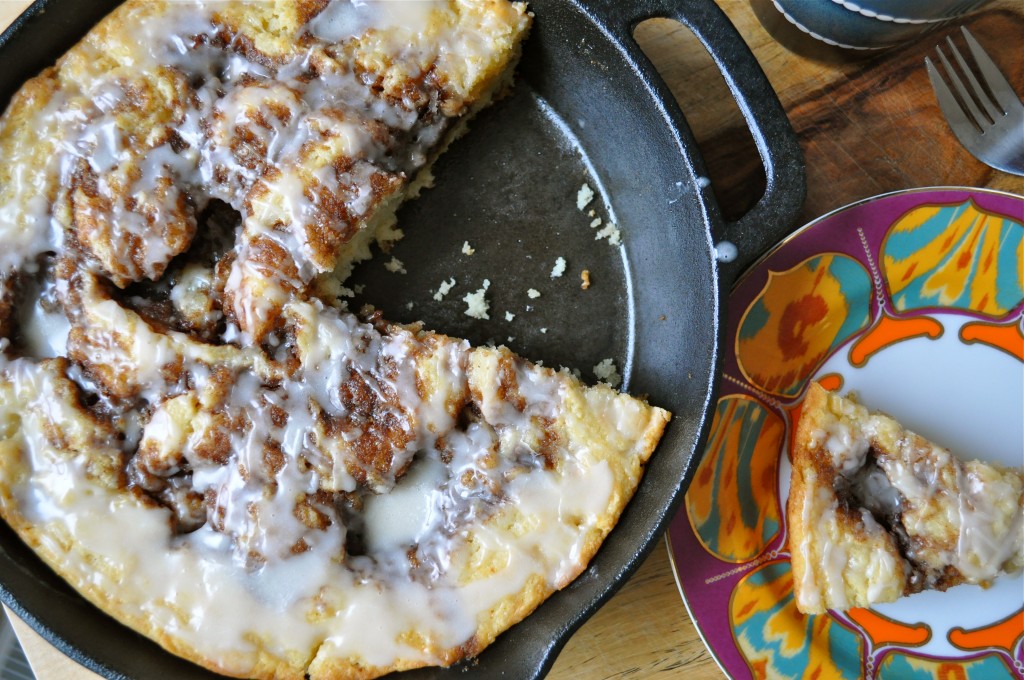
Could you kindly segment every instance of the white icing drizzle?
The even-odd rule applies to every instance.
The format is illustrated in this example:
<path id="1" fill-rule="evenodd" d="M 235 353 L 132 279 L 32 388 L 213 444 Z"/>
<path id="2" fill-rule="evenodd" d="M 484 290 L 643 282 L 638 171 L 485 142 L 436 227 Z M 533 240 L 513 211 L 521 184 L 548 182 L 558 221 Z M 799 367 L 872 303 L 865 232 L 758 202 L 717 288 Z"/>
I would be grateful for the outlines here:
<path id="1" fill-rule="evenodd" d="M 867 595 L 868 601 L 873 602 L 883 601 L 889 599 L 891 591 L 895 588 L 899 589 L 906 577 L 906 568 L 891 552 L 879 550 L 871 552 L 867 560 L 861 560 L 856 564 L 850 564 L 851 571 L 863 573 L 867 586 Z M 880 537 L 885 533 L 885 529 L 877 522 L 869 509 L 862 508 L 860 512 L 860 522 L 865 532 L 872 537 Z"/>
<path id="2" fill-rule="evenodd" d="M 812 533 L 808 531 L 803 541 L 798 542 L 795 546 L 801 557 L 803 565 L 801 576 L 801 587 L 795 590 L 795 595 L 803 611 L 820 611 L 822 607 L 822 599 L 821 588 L 816 575 L 816 562 L 814 558 L 814 550 L 815 542 Z M 805 499 L 800 508 L 802 526 L 812 526 L 812 510 L 815 504 L 809 499 Z M 804 482 L 807 488 L 812 489 L 816 487 L 816 474 L 811 470 L 806 470 L 804 474 Z M 832 499 L 827 499 L 831 508 Z"/>
<path id="3" fill-rule="evenodd" d="M 25 355 L 37 359 L 53 358 L 67 355 L 66 346 L 70 325 L 55 296 L 55 287 L 51 284 L 38 285 L 26 284 L 20 294 L 21 299 L 33 301 L 22 306 L 17 316 L 17 332 L 19 336 L 19 347 Z"/>
<path id="4" fill-rule="evenodd" d="M 957 480 L 959 491 L 958 513 L 960 518 L 956 554 L 956 567 L 971 581 L 987 584 L 1003 570 L 1017 568 L 1024 562 L 1024 508 L 1017 506 L 1016 511 L 1006 509 L 1007 503 L 1012 505 L 1014 497 L 1020 499 L 1021 489 L 1012 485 L 1005 479 L 998 479 L 990 475 L 983 478 L 978 467 L 957 462 Z"/>
<path id="5" fill-rule="evenodd" d="M 444 8 L 446 3 L 436 0 L 335 0 L 309 24 L 309 32 L 327 43 L 339 42 L 364 34 L 371 29 L 385 35 L 396 33 L 415 36 L 423 34 L 426 30 L 431 13 Z M 406 46 L 415 45 L 420 41 L 410 41 Z"/>
<path id="6" fill-rule="evenodd" d="M 870 440 L 868 435 L 859 431 L 855 433 L 849 425 L 841 420 L 836 419 L 829 424 L 828 430 L 825 434 L 825 448 L 831 454 L 833 466 L 840 472 L 847 475 L 859 469 L 864 465 L 870 446 Z"/>
<path id="7" fill-rule="evenodd" d="M 369 495 L 364 501 L 363 520 L 365 524 L 369 552 L 377 553 L 403 548 L 425 542 L 435 522 L 433 515 L 436 503 L 434 496 L 449 477 L 449 469 L 438 460 L 426 459 L 414 466 L 389 493 Z"/>

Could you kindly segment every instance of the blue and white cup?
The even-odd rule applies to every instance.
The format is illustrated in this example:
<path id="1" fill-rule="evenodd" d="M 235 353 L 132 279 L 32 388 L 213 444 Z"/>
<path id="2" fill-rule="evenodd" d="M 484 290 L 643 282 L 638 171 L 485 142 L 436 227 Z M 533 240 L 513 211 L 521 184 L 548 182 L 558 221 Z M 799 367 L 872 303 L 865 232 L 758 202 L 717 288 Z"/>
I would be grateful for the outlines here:
<path id="1" fill-rule="evenodd" d="M 898 23 L 925 23 L 935 21 L 941 21 L 961 16 L 980 9 L 992 0 L 831 0 L 847 9 L 871 18 Z"/>
<path id="2" fill-rule="evenodd" d="M 923 33 L 938 27 L 955 18 L 980 9 L 991 0 L 770 0 L 774 7 L 794 26 L 811 37 L 829 45 L 856 50 L 876 50 L 889 48 L 912 40 Z"/>

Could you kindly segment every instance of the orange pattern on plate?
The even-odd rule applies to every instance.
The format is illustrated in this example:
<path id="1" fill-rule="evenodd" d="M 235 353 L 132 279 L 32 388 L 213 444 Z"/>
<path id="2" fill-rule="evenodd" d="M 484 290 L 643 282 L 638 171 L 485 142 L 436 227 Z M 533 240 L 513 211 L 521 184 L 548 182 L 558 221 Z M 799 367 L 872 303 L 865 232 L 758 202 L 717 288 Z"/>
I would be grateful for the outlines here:
<path id="1" fill-rule="evenodd" d="M 881 350 L 906 340 L 920 337 L 939 338 L 943 332 L 943 326 L 937 321 L 928 317 L 916 317 L 904 319 L 899 319 L 883 314 L 875 325 L 854 343 L 850 351 L 850 363 L 857 367 L 862 367 L 875 354 Z"/>
<path id="2" fill-rule="evenodd" d="M 966 324 L 961 328 L 960 337 L 965 344 L 980 343 L 1005 352 L 1024 362 L 1024 337 L 1018 320 L 1007 324 L 994 324 L 982 322 L 971 322 Z"/>
<path id="3" fill-rule="evenodd" d="M 860 626 L 871 639 L 875 646 L 880 646 L 888 644 L 899 644 L 909 646 L 916 646 L 926 643 L 931 637 L 931 631 L 929 626 L 922 624 L 907 624 L 890 619 L 866 608 L 855 608 L 847 612 L 848 617 Z"/>
<path id="4" fill-rule="evenodd" d="M 949 641 L 958 648 L 966 650 L 972 650 L 996 647 L 1004 649 L 1011 653 L 1017 642 L 1024 634 L 1024 607 L 1005 619 L 981 628 L 970 630 L 959 628 L 953 628 L 948 635 Z"/>

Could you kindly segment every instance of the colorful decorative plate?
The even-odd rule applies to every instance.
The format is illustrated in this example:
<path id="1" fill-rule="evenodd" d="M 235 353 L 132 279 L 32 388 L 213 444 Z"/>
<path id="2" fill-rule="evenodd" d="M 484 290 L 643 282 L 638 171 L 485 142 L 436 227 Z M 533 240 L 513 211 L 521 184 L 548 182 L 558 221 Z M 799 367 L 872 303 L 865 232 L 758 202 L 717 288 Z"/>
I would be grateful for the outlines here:
<path id="1" fill-rule="evenodd" d="M 926 189 L 884 195 L 843 208 L 804 227 L 755 265 L 732 290 L 721 389 L 706 452 L 670 532 L 670 548 L 680 590 L 701 635 L 727 675 L 736 678 L 872 678 L 971 679 L 1024 678 L 1024 576 L 1004 577 L 988 590 L 970 585 L 910 596 L 892 604 L 808 617 L 795 611 L 785 515 L 789 483 L 788 448 L 806 386 L 812 377 L 841 392 L 856 391 L 865 405 L 891 414 L 910 428 L 964 456 L 1024 466 L 1024 197 L 976 189 Z"/>

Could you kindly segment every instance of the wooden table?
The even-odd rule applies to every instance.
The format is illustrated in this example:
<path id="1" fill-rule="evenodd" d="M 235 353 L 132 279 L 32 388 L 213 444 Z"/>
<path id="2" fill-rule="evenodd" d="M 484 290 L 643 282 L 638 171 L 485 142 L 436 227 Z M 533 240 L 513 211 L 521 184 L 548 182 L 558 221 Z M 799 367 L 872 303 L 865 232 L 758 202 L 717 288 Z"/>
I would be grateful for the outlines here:
<path id="1" fill-rule="evenodd" d="M 987 168 L 967 154 L 952 137 L 935 103 L 923 66 L 923 57 L 945 30 L 896 50 L 872 56 L 820 54 L 810 59 L 782 46 L 760 23 L 748 0 L 718 0 L 756 55 L 784 105 L 801 140 L 808 167 L 808 196 L 801 223 L 861 198 L 898 189 L 942 185 L 988 187 L 1024 194 L 1024 180 Z M 553 680 L 583 680 L 613 678 L 685 677 L 694 680 L 722 677 L 722 673 L 700 639 L 680 599 L 665 546 L 658 546 L 632 580 L 568 642 L 549 677 Z M 671 21 L 653 20 L 639 26 L 635 36 L 677 94 L 705 154 L 713 184 L 727 216 L 741 214 L 758 196 L 764 179 L 755 153 L 721 77 L 689 33 Z M 965 21 L 984 45 L 1005 50 L 992 55 L 1020 92 L 1024 91 L 1024 10 L 1018 0 L 1002 0 Z M 81 680 L 97 677 L 68 660 L 16 618 L 13 623 L 39 679 Z M 8 25 L 29 0 L 0 0 L 0 25 Z M 774 29 L 781 40 L 791 40 L 784 27 Z M 806 45 L 787 41 L 787 45 L 804 52 Z"/>

